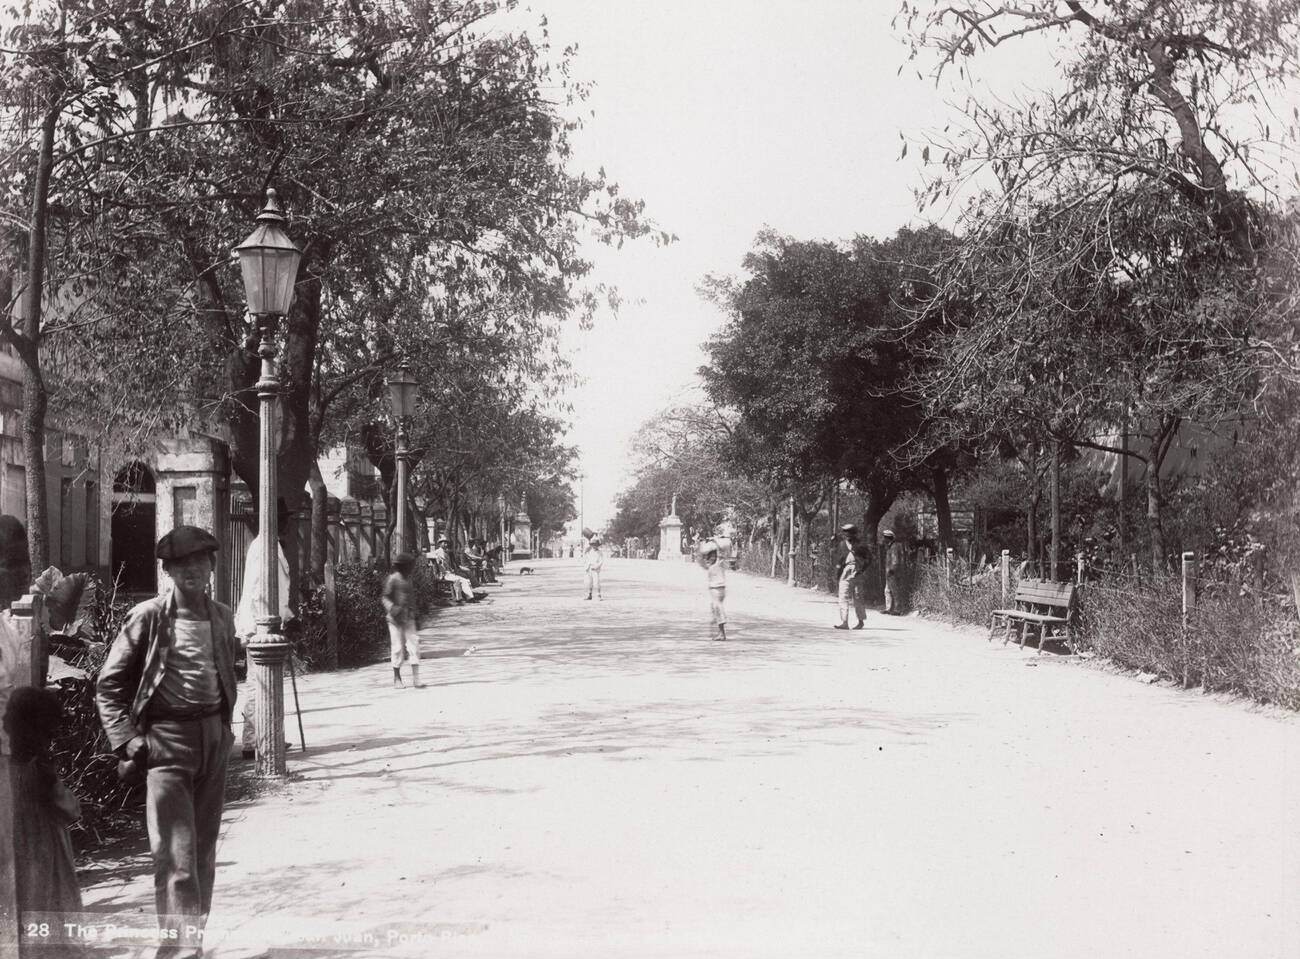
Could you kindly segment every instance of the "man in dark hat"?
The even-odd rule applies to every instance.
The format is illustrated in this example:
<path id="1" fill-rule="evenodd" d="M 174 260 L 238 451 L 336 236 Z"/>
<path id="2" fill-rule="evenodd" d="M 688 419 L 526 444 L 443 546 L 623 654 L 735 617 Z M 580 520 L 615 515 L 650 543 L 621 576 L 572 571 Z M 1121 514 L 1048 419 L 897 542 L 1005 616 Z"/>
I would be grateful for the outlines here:
<path id="1" fill-rule="evenodd" d="M 112 645 L 99 675 L 96 699 L 101 722 L 126 778 L 143 774 L 147 792 L 146 820 L 154 863 L 156 905 L 160 935 L 159 957 L 201 956 L 201 931 L 211 906 L 217 843 L 223 809 L 227 763 L 233 740 L 231 721 L 236 698 L 235 662 L 237 647 L 231 609 L 207 596 L 219 544 L 208 530 L 180 525 L 160 538 L 155 551 L 172 583 L 165 593 L 133 607 Z"/>
<path id="2" fill-rule="evenodd" d="M 867 574 L 870 563 L 870 554 L 858 554 L 855 562 L 854 554 L 860 544 L 860 534 L 857 525 L 849 523 L 842 526 L 840 532 L 841 541 L 836 555 L 835 576 L 842 609 L 842 628 L 847 628 L 847 610 L 851 604 L 857 620 L 853 629 L 863 629 L 865 623 Z M 854 561 L 855 571 L 851 577 L 843 577 L 844 568 L 850 561 Z"/>

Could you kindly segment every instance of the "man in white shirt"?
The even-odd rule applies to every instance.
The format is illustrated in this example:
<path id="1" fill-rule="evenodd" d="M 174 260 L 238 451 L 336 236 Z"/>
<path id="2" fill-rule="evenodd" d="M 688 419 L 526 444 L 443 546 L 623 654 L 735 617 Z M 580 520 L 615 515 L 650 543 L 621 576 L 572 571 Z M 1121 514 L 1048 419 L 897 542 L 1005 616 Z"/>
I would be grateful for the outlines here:
<path id="1" fill-rule="evenodd" d="M 235 631 L 244 649 L 256 631 L 257 618 L 266 615 L 263 594 L 263 565 L 260 534 L 252 539 L 247 551 L 242 586 L 234 617 Z M 246 759 L 254 759 L 256 746 L 255 709 L 255 692 L 251 685 L 242 705 L 242 756 Z M 283 626 L 293 615 L 290 603 L 290 574 L 288 561 L 282 546 L 277 542 L 279 561 L 278 581 L 279 615 Z M 280 510 L 278 525 L 279 529 L 278 538 L 282 538 L 289 522 L 288 509 Z"/>
<path id="2" fill-rule="evenodd" d="M 600 574 L 604 557 L 601 549 L 602 543 L 600 537 L 596 536 L 591 539 L 585 556 L 586 560 L 586 575 L 587 591 L 586 600 L 592 600 L 594 591 L 595 596 L 598 601 L 602 599 L 601 593 Z"/>

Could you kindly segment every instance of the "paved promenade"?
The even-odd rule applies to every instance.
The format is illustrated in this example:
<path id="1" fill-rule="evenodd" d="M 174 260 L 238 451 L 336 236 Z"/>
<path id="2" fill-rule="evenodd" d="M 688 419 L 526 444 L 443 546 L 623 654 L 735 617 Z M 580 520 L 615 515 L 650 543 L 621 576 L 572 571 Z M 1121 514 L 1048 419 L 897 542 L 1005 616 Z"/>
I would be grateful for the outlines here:
<path id="1" fill-rule="evenodd" d="M 731 642 L 711 643 L 703 573 L 694 567 L 621 560 L 606 563 L 604 602 L 585 602 L 579 561 L 540 561 L 532 578 L 509 575 L 482 605 L 442 610 L 422 636 L 426 688 L 393 690 L 387 664 L 300 682 L 309 751 L 289 753 L 293 780 L 228 808 L 207 951 L 221 959 L 267 954 L 267 946 L 318 946 L 269 955 L 495 957 L 987 957 L 999 959 L 1295 957 L 1300 946 L 1300 719 L 1233 701 L 1149 685 L 1080 661 L 985 642 L 981 632 L 871 614 L 866 631 L 835 632 L 832 599 L 735 574 L 729 592 Z M 94 872 L 87 905 L 152 920 L 152 889 L 146 864 L 129 862 L 118 872 Z"/>

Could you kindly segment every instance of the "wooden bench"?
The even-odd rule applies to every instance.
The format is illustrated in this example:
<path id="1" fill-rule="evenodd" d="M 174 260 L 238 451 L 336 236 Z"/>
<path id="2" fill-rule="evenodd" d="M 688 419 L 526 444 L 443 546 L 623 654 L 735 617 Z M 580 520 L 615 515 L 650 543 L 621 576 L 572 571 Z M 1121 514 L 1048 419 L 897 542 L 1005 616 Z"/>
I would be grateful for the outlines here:
<path id="1" fill-rule="evenodd" d="M 1000 622 L 1004 630 L 1004 645 L 1009 639 L 1013 622 L 1018 624 L 1020 646 L 1024 646 L 1026 635 L 1035 625 L 1039 629 L 1037 652 L 1041 654 L 1043 646 L 1053 628 L 1063 628 L 1066 646 L 1074 653 L 1070 620 L 1075 600 L 1075 584 L 1023 578 L 1017 585 L 1013 600 L 1015 607 L 993 610 L 991 614 L 989 642 Z"/>

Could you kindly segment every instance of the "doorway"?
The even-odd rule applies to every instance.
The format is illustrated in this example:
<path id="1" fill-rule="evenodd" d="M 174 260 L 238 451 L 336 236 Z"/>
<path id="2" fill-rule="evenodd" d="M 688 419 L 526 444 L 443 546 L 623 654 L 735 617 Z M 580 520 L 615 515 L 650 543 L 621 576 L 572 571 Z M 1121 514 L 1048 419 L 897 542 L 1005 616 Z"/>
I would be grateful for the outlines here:
<path id="1" fill-rule="evenodd" d="M 127 592 L 153 594 L 157 592 L 157 564 L 155 556 L 156 510 L 156 482 L 152 472 L 143 462 L 135 461 L 120 470 L 114 478 L 111 524 L 111 573 L 119 588 Z"/>

